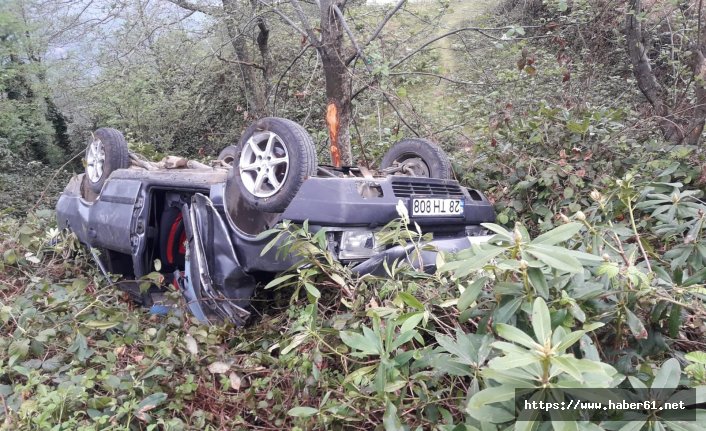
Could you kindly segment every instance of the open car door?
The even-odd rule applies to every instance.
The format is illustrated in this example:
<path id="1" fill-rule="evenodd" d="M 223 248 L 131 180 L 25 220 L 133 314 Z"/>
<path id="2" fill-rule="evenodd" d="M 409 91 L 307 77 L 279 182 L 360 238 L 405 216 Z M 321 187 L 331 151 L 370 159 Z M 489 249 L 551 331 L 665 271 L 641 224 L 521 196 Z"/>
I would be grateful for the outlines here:
<path id="1" fill-rule="evenodd" d="M 243 326 L 251 313 L 247 310 L 256 285 L 255 280 L 243 271 L 234 249 L 227 225 L 209 198 L 198 193 L 192 197 L 191 205 L 184 205 L 182 212 L 188 245 L 185 262 L 185 277 L 181 278 L 182 290 L 190 310 L 200 321 L 229 321 L 239 326 Z"/>

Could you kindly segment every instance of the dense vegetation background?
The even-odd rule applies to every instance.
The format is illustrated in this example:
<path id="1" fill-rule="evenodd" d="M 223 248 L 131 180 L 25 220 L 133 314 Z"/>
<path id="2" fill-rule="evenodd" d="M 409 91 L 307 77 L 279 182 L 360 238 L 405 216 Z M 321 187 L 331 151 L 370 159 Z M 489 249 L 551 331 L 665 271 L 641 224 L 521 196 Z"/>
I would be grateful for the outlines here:
<path id="1" fill-rule="evenodd" d="M 705 310 L 706 242 L 704 238 L 706 167 L 702 128 L 706 112 L 706 28 L 702 1 L 624 0 L 309 2 L 146 0 L 7 0 L 0 4 L 0 320 L 0 419 L 5 429 L 317 429 L 321 428 L 491 430 L 513 425 L 513 388 L 545 385 L 695 387 L 706 384 Z M 81 159 L 90 131 L 105 125 L 124 131 L 133 149 L 154 158 L 169 153 L 208 159 L 235 142 L 252 119 L 266 115 L 284 116 L 305 125 L 318 144 L 320 162 L 329 162 L 329 138 L 324 115 L 332 100 L 348 112 L 343 134 L 354 161 L 373 166 L 392 142 L 415 135 L 437 140 L 452 157 L 457 178 L 466 185 L 484 190 L 497 207 L 500 245 L 441 260 L 439 272 L 431 277 L 393 267 L 390 279 L 356 278 L 314 246 L 307 233 L 293 226 L 287 234 L 304 259 L 321 263 L 262 290 L 258 308 L 262 315 L 251 328 L 204 327 L 184 316 L 152 317 L 131 305 L 100 276 L 72 237 L 55 229 L 51 208 L 70 174 L 83 171 Z M 703 429 L 698 422 L 674 424 L 656 416 L 623 429 Z M 604 423 L 555 421 L 544 429 L 618 429 Z M 391 239 L 416 236 L 402 219 L 386 228 Z"/>

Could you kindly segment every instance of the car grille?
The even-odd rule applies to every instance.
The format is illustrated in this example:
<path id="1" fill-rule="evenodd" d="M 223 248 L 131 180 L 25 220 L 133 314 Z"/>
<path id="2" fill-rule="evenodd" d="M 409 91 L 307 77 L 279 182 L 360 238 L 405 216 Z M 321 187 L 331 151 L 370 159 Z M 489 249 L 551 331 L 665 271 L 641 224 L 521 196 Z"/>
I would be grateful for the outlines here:
<path id="1" fill-rule="evenodd" d="M 460 186 L 458 184 L 436 183 L 431 183 L 414 181 L 396 180 L 391 182 L 394 195 L 401 198 L 408 197 L 415 195 L 424 196 L 434 196 L 460 198 L 464 196 Z"/>

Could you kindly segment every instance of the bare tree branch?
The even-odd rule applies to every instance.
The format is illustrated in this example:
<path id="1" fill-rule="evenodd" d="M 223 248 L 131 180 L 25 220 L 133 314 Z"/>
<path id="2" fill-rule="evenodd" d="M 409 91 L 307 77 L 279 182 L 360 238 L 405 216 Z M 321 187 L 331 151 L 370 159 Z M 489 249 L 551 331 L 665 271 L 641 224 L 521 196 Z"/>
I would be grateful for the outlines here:
<path id="1" fill-rule="evenodd" d="M 413 51 L 391 66 L 390 65 L 390 69 L 395 68 L 412 57 L 431 44 L 443 38 L 463 32 L 468 31 L 474 31 L 482 35 L 494 39 L 498 39 L 493 36 L 488 35 L 486 32 L 489 31 L 494 31 L 507 30 L 512 27 L 487 28 L 473 27 L 464 27 L 446 33 L 439 36 L 433 38 L 423 44 L 418 48 Z"/>
<path id="2" fill-rule="evenodd" d="M 309 22 L 307 17 L 298 1 L 299 0 L 290 0 L 290 2 L 294 8 L 298 16 L 301 21 L 309 41 L 312 45 L 317 46 L 320 44 L 320 40 L 316 36 Z"/>
<path id="3" fill-rule="evenodd" d="M 371 36 L 368 40 L 362 47 L 367 47 L 374 39 L 378 37 L 384 27 L 387 23 L 392 17 L 402 6 L 407 0 L 399 0 L 398 4 L 394 8 L 389 11 L 383 19 L 378 25 Z M 358 56 L 358 52 L 346 60 L 346 65 L 349 66 Z"/>
<path id="4" fill-rule="evenodd" d="M 355 49 L 356 53 L 353 58 L 360 57 L 363 61 L 365 67 L 368 72 L 372 74 L 372 70 L 367 61 L 361 48 L 357 42 L 355 37 L 347 23 L 345 19 L 341 10 L 334 4 L 332 7 L 334 11 L 339 18 L 342 25 Z"/>
<path id="5" fill-rule="evenodd" d="M 167 0 L 170 2 L 185 9 L 197 12 L 200 12 L 204 14 L 213 16 L 221 14 L 223 10 L 221 8 L 204 5 L 196 4 L 188 0 Z"/>
<path id="6" fill-rule="evenodd" d="M 388 74 L 391 76 L 416 75 L 427 76 L 447 81 L 452 83 L 461 85 L 480 86 L 485 86 L 488 84 L 484 83 L 472 82 L 456 80 L 445 76 L 433 73 L 425 72 L 410 71 L 408 72 L 392 72 Z"/>
<path id="7" fill-rule="evenodd" d="M 258 63 L 235 60 L 228 59 L 221 56 L 220 54 L 216 53 L 216 58 L 224 62 L 234 64 L 242 65 L 256 68 L 257 69 L 264 70 L 265 68 L 264 66 Z"/>
<path id="8" fill-rule="evenodd" d="M 273 99 L 273 111 L 276 116 L 276 109 L 277 95 L 279 88 L 280 83 L 286 75 L 291 69 L 294 65 L 304 54 L 308 49 L 312 47 L 311 43 L 307 43 L 302 49 L 295 57 L 290 63 L 280 76 L 276 83 L 274 91 L 272 95 Z"/>
<path id="9" fill-rule="evenodd" d="M 357 42 L 343 15 L 342 11 L 334 4 L 332 7 L 349 37 L 356 51 L 357 55 L 362 61 L 368 73 L 373 75 L 372 69 L 367 60 L 361 48 Z M 403 124 L 417 136 L 420 136 L 418 132 L 409 124 L 406 121 L 388 95 L 388 94 L 383 91 L 382 93 L 385 99 L 395 112 Z M 353 96 L 349 99 L 352 100 Z"/>
<path id="10" fill-rule="evenodd" d="M 266 2 L 262 0 L 258 0 L 258 2 L 265 6 L 269 7 L 271 12 L 279 16 L 290 26 L 303 36 L 308 37 L 310 36 L 307 33 L 294 23 L 294 21 L 281 11 L 272 4 Z"/>
<path id="11" fill-rule="evenodd" d="M 368 40 L 363 46 L 367 46 L 378 37 L 381 32 L 386 24 L 399 9 L 405 4 L 407 0 L 399 0 L 395 7 L 388 12 L 383 19 L 378 25 L 373 33 Z"/>

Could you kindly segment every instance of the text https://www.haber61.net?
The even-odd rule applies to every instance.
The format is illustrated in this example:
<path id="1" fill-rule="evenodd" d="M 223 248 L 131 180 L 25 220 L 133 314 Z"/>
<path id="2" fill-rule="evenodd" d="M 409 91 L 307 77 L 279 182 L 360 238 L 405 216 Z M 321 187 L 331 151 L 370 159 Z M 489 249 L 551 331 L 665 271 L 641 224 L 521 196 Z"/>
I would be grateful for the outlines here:
<path id="1" fill-rule="evenodd" d="M 677 390 L 671 389 L 643 389 L 551 388 L 549 389 L 515 389 L 515 407 L 518 421 L 642 421 L 652 418 L 661 418 L 665 420 L 696 421 L 696 389 Z"/>

